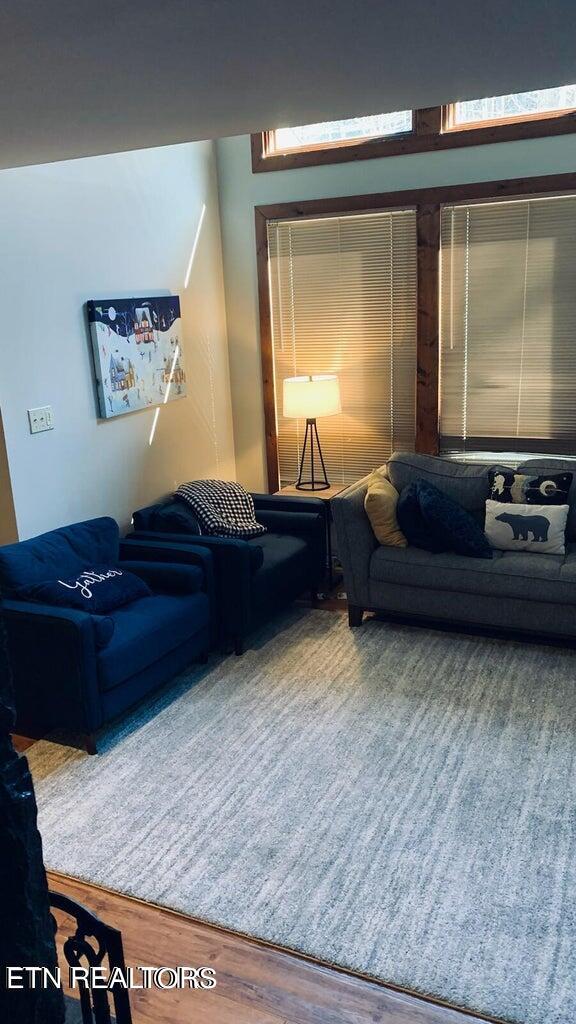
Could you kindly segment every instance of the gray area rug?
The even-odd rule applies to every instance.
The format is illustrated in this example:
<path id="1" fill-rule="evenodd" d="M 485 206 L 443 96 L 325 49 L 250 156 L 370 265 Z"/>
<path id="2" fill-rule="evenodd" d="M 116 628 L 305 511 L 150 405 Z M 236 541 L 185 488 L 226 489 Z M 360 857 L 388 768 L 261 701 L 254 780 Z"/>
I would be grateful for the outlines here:
<path id="1" fill-rule="evenodd" d="M 450 1003 L 523 1024 L 572 1024 L 576 1019 L 576 705 L 575 656 L 571 651 L 372 622 L 351 632 L 342 615 L 296 609 L 267 631 L 242 658 L 229 657 L 186 676 L 102 737 L 100 756 L 92 757 L 43 741 L 31 749 L 29 758 L 36 785 L 46 862 L 49 867 L 314 956 Z"/>

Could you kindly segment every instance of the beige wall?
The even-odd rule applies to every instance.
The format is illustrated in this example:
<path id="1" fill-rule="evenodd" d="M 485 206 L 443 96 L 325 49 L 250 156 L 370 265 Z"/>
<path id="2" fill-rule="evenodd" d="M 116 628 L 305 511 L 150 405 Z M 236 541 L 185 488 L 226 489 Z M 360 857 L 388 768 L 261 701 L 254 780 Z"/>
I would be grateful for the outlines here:
<path id="1" fill-rule="evenodd" d="M 234 477 L 235 471 L 216 172 L 213 143 L 198 143 L 64 162 L 0 172 L 0 300 L 2 308 L 0 398 L 18 529 L 21 539 L 73 521 L 108 514 L 127 527 L 134 509 L 167 493 L 184 480 L 206 476 Z M 188 397 L 161 407 L 153 443 L 149 444 L 155 412 L 151 408 L 104 421 L 98 417 L 84 304 L 88 298 L 126 297 L 155 294 L 180 294 L 183 326 L 183 357 L 188 380 Z M 52 404 L 55 427 L 53 431 L 30 435 L 26 409 Z M 205 212 L 187 288 L 185 279 L 203 208 Z"/>
<path id="2" fill-rule="evenodd" d="M 258 311 L 253 207 L 260 204 L 425 187 L 430 186 L 573 171 L 576 164 L 576 135 L 541 139 L 366 161 L 252 175 L 251 170 L 249 136 L 220 139 L 217 148 L 229 351 L 237 472 L 239 481 L 251 489 L 266 488 L 265 450 L 258 326 Z"/>

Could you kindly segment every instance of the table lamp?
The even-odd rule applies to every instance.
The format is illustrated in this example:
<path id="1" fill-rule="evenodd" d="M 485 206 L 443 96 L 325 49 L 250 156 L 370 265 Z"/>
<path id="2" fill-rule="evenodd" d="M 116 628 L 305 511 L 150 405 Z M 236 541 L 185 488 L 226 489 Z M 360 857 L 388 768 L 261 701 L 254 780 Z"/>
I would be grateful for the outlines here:
<path id="1" fill-rule="evenodd" d="M 300 462 L 298 479 L 295 485 L 298 489 L 309 491 L 325 490 L 331 487 L 327 478 L 316 422 L 317 417 L 335 415 L 341 413 L 341 406 L 339 382 L 337 375 L 309 375 L 287 378 L 283 382 L 283 416 L 289 418 L 306 419 L 306 429 Z M 307 446 L 309 446 L 310 470 L 310 479 L 304 481 L 302 477 L 306 455 Z M 322 475 L 317 477 L 315 473 L 315 447 L 319 459 Z"/>

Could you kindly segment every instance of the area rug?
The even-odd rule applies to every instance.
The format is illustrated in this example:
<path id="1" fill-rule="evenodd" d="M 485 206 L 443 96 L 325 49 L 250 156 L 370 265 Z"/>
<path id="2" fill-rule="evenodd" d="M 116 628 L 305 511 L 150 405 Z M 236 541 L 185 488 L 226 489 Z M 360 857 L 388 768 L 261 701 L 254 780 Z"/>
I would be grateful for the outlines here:
<path id="1" fill-rule="evenodd" d="M 226 657 L 186 676 L 101 737 L 98 757 L 41 741 L 28 752 L 37 790 L 46 864 L 51 868 L 304 953 L 451 1004 L 521 1024 L 572 1024 L 576 1018 L 576 661 L 572 651 L 373 622 L 351 631 L 340 614 L 296 609 L 263 634 L 243 657 Z"/>

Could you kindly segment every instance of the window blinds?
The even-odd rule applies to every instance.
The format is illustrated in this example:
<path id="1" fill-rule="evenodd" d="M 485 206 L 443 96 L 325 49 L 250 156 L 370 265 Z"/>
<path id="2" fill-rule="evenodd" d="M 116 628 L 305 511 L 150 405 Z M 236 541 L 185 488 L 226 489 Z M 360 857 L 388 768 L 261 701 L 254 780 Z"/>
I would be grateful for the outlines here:
<path id="1" fill-rule="evenodd" d="M 414 210 L 273 222 L 268 225 L 270 287 L 280 485 L 296 480 L 306 422 L 282 417 L 282 381 L 287 377 L 309 374 L 337 373 L 340 380 L 342 414 L 317 421 L 328 477 L 332 483 L 350 483 L 382 464 L 395 448 L 413 449 L 415 429 L 416 298 L 416 223 Z"/>
<path id="2" fill-rule="evenodd" d="M 487 451 L 576 454 L 576 196 L 445 206 L 441 217 L 441 332 L 440 417 L 441 449 L 445 452 Z"/>

